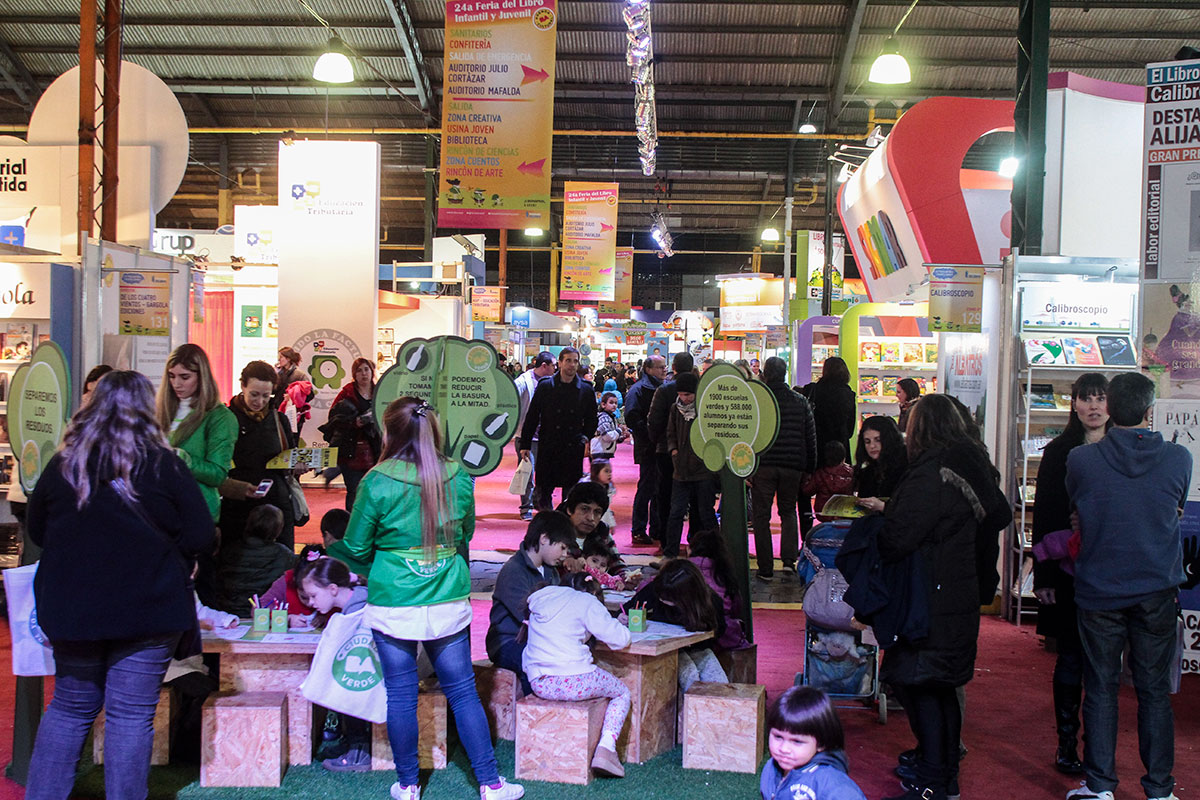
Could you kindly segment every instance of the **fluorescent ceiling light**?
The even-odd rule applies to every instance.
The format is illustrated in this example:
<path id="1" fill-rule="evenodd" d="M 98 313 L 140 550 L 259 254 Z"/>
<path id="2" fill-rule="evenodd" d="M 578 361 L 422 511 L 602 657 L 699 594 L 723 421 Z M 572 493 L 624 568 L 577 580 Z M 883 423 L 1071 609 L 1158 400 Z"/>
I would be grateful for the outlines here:
<path id="1" fill-rule="evenodd" d="M 893 37 L 889 37 L 883 47 L 883 51 L 876 59 L 872 65 L 868 79 L 871 83 L 894 85 L 907 84 L 911 82 L 911 71 L 908 63 L 899 51 L 898 45 Z"/>
<path id="2" fill-rule="evenodd" d="M 1010 179 L 1014 178 L 1020 166 L 1020 161 L 1015 157 L 1010 156 L 1003 159 L 1000 163 L 998 170 L 999 176 Z"/>
<path id="3" fill-rule="evenodd" d="M 326 50 L 317 61 L 313 70 L 313 78 L 321 82 L 342 84 L 352 82 L 354 78 L 353 68 L 347 55 L 345 44 L 336 36 L 329 40 Z"/>

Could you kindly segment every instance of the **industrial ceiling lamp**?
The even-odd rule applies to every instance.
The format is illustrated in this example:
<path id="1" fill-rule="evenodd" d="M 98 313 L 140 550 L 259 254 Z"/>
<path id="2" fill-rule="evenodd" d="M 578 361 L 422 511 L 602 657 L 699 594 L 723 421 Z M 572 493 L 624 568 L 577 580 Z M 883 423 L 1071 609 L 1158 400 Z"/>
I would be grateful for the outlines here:
<path id="1" fill-rule="evenodd" d="M 313 73 L 313 78 L 321 82 L 342 84 L 352 82 L 354 78 L 353 68 L 349 58 L 346 46 L 338 36 L 333 36 L 329 41 L 325 51 L 319 58 L 314 66 Z"/>
<path id="2" fill-rule="evenodd" d="M 906 11 L 885 42 L 880 54 L 873 63 L 868 76 L 868 81 L 873 83 L 889 85 L 899 85 L 911 83 L 911 71 L 908 63 L 900 51 L 895 37 L 915 7 L 919 0 L 913 0 Z"/>
<path id="3" fill-rule="evenodd" d="M 774 228 L 766 228 L 762 230 L 760 235 L 761 241 L 773 243 L 780 241 L 780 233 L 778 229 Z"/>
<path id="4" fill-rule="evenodd" d="M 911 83 L 911 71 L 908 63 L 901 53 L 894 37 L 889 36 L 884 45 L 881 54 L 876 58 L 871 67 L 868 79 L 872 83 L 892 85 L 899 85 Z"/>

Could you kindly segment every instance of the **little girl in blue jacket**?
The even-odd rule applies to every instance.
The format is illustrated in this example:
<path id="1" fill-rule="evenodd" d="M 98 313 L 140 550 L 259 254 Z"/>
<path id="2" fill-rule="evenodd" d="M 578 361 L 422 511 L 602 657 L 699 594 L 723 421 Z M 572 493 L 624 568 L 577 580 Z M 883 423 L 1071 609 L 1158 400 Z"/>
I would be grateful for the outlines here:
<path id="1" fill-rule="evenodd" d="M 848 775 L 843 731 L 835 710 L 822 690 L 806 686 L 795 686 L 786 691 L 772 703 L 768 711 L 767 724 L 769 730 L 768 749 L 772 758 L 765 764 L 760 781 L 760 789 L 763 800 L 866 800 L 865 795 Z"/>

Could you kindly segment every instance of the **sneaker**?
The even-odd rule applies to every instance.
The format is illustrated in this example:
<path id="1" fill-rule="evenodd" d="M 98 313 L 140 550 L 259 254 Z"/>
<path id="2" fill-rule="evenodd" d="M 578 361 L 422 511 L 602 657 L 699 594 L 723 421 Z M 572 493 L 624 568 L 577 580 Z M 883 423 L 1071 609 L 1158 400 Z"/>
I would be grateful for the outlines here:
<path id="1" fill-rule="evenodd" d="M 533 511 L 528 509 L 520 511 L 520 519 L 524 521 L 528 521 L 532 520 L 533 516 Z"/>
<path id="2" fill-rule="evenodd" d="M 390 791 L 390 795 L 393 800 L 420 800 L 421 793 L 421 789 L 419 785 L 402 786 L 397 782 L 392 785 Z"/>
<path id="3" fill-rule="evenodd" d="M 631 539 L 633 546 L 653 546 L 657 544 L 655 540 L 643 533 L 633 533 Z"/>
<path id="4" fill-rule="evenodd" d="M 523 786 L 517 784 L 509 783 L 502 776 L 494 786 L 480 785 L 480 800 L 518 800 L 524 796 L 525 792 Z"/>
<path id="5" fill-rule="evenodd" d="M 791 575 L 795 575 L 797 571 L 795 562 L 783 562 L 782 569 L 783 573 Z"/>
<path id="6" fill-rule="evenodd" d="M 900 753 L 898 757 L 898 764 L 911 769 L 915 769 L 918 758 L 918 750 L 914 748 Z"/>
<path id="7" fill-rule="evenodd" d="M 760 571 L 756 574 L 756 579 L 765 583 L 769 583 L 773 581 L 773 574 Z"/>
<path id="8" fill-rule="evenodd" d="M 321 762 L 325 769 L 335 772 L 366 772 L 371 770 L 371 755 L 369 751 L 360 747 L 352 747 L 342 756 L 325 760 Z"/>
<path id="9" fill-rule="evenodd" d="M 603 747 L 597 747 L 593 758 L 591 762 L 591 767 L 595 770 L 617 778 L 621 778 L 625 777 L 625 770 L 614 750 Z"/>
<path id="10" fill-rule="evenodd" d="M 1067 800 L 1114 800 L 1114 793 L 1111 791 L 1095 791 L 1089 788 L 1086 781 L 1080 783 L 1080 787 L 1067 792 L 1066 796 Z"/>

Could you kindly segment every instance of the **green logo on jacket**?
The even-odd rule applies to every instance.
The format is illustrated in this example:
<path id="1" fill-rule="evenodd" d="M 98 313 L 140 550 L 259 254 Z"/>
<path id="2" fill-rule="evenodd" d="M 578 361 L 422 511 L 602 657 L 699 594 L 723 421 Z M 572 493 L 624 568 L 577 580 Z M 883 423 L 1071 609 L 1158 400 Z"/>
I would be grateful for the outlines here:
<path id="1" fill-rule="evenodd" d="M 331 670 L 333 679 L 344 688 L 350 691 L 370 691 L 382 681 L 379 661 L 370 634 L 360 631 L 345 642 L 335 654 Z"/>

